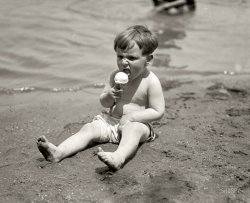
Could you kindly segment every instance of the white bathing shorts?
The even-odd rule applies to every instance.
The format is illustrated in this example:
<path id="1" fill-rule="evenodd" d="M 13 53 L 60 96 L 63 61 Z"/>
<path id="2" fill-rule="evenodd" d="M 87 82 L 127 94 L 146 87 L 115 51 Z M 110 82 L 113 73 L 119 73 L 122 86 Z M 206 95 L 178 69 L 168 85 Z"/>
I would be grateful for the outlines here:
<path id="1" fill-rule="evenodd" d="M 108 142 L 117 144 L 119 143 L 121 138 L 121 134 L 118 131 L 119 121 L 120 119 L 110 116 L 108 113 L 104 112 L 103 113 L 94 117 L 93 121 L 99 121 L 100 128 L 101 130 L 100 143 L 106 143 Z M 149 127 L 150 133 L 150 134 L 147 140 L 147 142 L 149 142 L 154 140 L 158 137 L 157 136 L 153 130 L 153 128 L 151 124 L 147 123 L 144 124 Z"/>

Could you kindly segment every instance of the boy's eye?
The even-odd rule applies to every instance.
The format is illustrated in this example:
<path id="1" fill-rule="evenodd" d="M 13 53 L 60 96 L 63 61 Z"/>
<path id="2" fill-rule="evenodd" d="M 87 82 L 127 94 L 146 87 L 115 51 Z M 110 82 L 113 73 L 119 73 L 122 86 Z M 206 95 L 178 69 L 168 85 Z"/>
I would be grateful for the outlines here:
<path id="1" fill-rule="evenodd" d="M 133 61 L 137 59 L 136 57 L 130 56 L 129 55 L 128 60 Z"/>
<path id="2" fill-rule="evenodd" d="M 121 55 L 117 55 L 117 59 L 121 60 L 125 58 L 130 61 L 134 61 L 138 59 L 136 58 L 138 57 L 130 56 L 125 57 Z"/>

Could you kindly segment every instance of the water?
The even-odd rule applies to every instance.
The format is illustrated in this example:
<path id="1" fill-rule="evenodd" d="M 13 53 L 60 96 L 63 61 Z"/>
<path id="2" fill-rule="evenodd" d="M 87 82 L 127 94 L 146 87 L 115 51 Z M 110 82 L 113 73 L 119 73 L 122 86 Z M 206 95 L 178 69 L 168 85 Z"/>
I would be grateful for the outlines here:
<path id="1" fill-rule="evenodd" d="M 88 87 L 102 87 L 102 83 L 107 81 L 108 74 L 116 67 L 116 60 L 113 48 L 113 40 L 116 34 L 130 25 L 137 24 L 143 24 L 159 34 L 160 45 L 155 54 L 155 59 L 152 69 L 163 76 L 171 73 L 183 75 L 188 73 L 203 74 L 250 74 L 250 4 L 249 0 L 197 0 L 197 12 L 178 16 L 171 16 L 153 11 L 153 3 L 149 0 L 135 0 L 131 1 L 113 0 L 100 0 L 96 1 L 86 0 L 10 0 L 6 1 L 0 0 L 0 90 L 5 93 L 14 91 L 27 92 L 35 90 L 70 91 L 76 91 Z"/>

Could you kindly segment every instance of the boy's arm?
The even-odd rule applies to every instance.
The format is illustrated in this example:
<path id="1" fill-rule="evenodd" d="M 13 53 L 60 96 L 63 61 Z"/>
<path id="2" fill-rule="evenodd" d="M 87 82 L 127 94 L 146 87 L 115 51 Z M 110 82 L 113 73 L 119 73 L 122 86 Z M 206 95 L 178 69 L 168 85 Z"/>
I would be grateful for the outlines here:
<path id="1" fill-rule="evenodd" d="M 165 109 L 165 102 L 163 93 L 161 85 L 159 79 L 154 75 L 149 82 L 148 91 L 148 108 L 128 114 L 123 116 L 120 122 L 121 126 L 130 121 L 133 122 L 142 122 L 144 123 L 154 121 L 159 119 L 164 115 Z"/>
<path id="2" fill-rule="evenodd" d="M 106 84 L 100 96 L 100 103 L 101 103 L 103 107 L 107 108 L 112 107 L 115 101 L 111 88 L 114 84 L 114 77 L 117 71 L 115 71 L 111 73 L 109 80 L 109 84 Z"/>
<path id="3" fill-rule="evenodd" d="M 110 90 L 110 85 L 108 84 L 106 84 L 103 91 L 100 96 L 100 102 L 103 107 L 108 108 L 112 106 L 113 106 L 114 102 L 115 102 L 111 94 L 110 93 L 109 88 Z"/>

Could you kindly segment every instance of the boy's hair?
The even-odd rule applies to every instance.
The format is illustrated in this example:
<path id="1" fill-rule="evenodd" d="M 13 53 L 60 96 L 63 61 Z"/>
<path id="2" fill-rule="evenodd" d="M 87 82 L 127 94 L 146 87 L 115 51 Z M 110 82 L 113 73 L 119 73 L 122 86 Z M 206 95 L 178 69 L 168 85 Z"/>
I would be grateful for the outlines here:
<path id="1" fill-rule="evenodd" d="M 131 48 L 135 45 L 133 44 L 136 43 L 142 51 L 142 54 L 145 55 L 152 54 L 154 51 L 158 46 L 158 40 L 156 36 L 146 27 L 141 25 L 136 25 L 128 28 L 116 36 L 115 40 L 114 41 L 114 50 L 116 51 L 117 47 L 118 48 L 122 50 L 126 50 Z"/>

